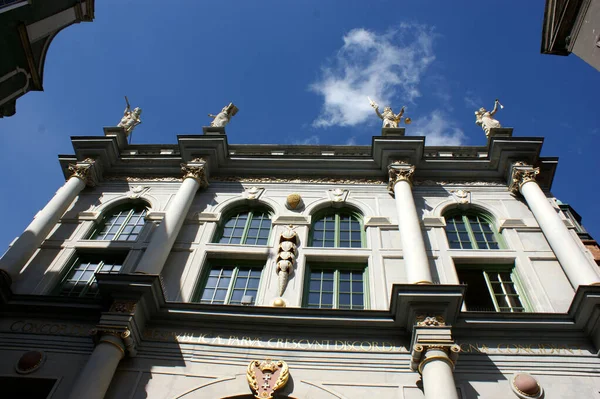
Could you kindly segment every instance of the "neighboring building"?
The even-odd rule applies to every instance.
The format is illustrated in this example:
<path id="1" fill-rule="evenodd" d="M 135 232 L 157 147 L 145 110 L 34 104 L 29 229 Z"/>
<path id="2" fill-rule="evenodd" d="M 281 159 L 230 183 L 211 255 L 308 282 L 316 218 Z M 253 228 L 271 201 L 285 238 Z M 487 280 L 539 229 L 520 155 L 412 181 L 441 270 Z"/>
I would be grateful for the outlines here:
<path id="1" fill-rule="evenodd" d="M 75 23 L 92 21 L 94 17 L 94 0 L 54 0 L 50 1 L 36 0 L 0 0 L 0 117 L 15 115 L 16 109 L 16 100 L 29 91 L 43 91 L 43 78 L 45 59 L 50 44 L 54 38 L 62 29 Z"/>
<path id="2" fill-rule="evenodd" d="M 558 160 L 540 156 L 543 138 L 511 137 L 513 129 L 496 129 L 485 147 L 427 147 L 425 137 L 404 136 L 404 129 L 386 129 L 367 146 L 230 145 L 222 128 L 205 128 L 203 135 L 179 135 L 177 145 L 128 145 L 122 128 L 106 128 L 104 136 L 72 137 L 75 155 L 59 157 L 67 182 L 1 258 L 0 377 L 4 394 L 30 398 L 253 398 L 252 385 L 260 398 L 269 398 L 276 386 L 278 398 L 384 398 L 388 399 L 599 398 L 600 294 L 598 267 L 580 240 L 572 214 L 565 214 L 549 192 Z"/>
<path id="3" fill-rule="evenodd" d="M 542 34 L 542 40 L 541 53 L 546 54 L 561 55 L 565 56 L 574 53 L 596 69 L 600 70 L 600 0 L 546 0 Z"/>

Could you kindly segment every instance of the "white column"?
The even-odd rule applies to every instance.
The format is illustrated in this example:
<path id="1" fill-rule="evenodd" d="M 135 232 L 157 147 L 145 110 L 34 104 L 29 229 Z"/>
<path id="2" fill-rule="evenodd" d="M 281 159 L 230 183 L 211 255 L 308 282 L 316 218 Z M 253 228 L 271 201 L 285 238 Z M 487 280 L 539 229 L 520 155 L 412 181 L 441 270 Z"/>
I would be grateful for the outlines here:
<path id="1" fill-rule="evenodd" d="M 516 163 L 513 169 L 513 183 L 510 188 L 514 191 L 519 190 L 525 199 L 569 280 L 575 289 L 580 285 L 600 284 L 600 278 L 594 270 L 596 266 L 585 256 L 583 250 L 574 240 L 569 231 L 535 180 L 535 176 L 539 173 L 539 168 L 533 168 L 522 163 Z"/>
<path id="2" fill-rule="evenodd" d="M 89 171 L 94 161 L 90 159 L 84 161 L 75 165 L 70 165 L 69 168 L 73 174 L 46 205 L 34 218 L 33 220 L 25 230 L 8 250 L 0 260 L 0 269 L 7 271 L 12 279 L 15 279 L 23 268 L 51 231 L 74 200 L 86 185 L 88 178 Z"/>
<path id="3" fill-rule="evenodd" d="M 71 399 L 79 399 L 83 398 L 90 399 L 103 399 L 108 389 L 120 361 L 125 356 L 125 349 L 122 340 L 117 336 L 110 334 L 103 334 L 98 343 L 84 367 L 81 371 L 73 388 L 69 397 Z"/>
<path id="4" fill-rule="evenodd" d="M 204 171 L 205 162 L 200 160 L 194 160 L 188 164 L 181 166 L 185 173 L 183 182 L 174 198 L 169 205 L 164 217 L 155 231 L 149 244 L 137 267 L 136 272 L 148 274 L 160 274 L 192 203 L 197 190 L 202 186 L 206 186 L 207 183 Z"/>
<path id="5" fill-rule="evenodd" d="M 429 263 L 422 234 L 420 221 L 417 212 L 412 193 L 411 179 L 414 172 L 414 166 L 399 162 L 395 162 L 389 166 L 390 184 L 394 192 L 398 217 L 398 222 L 407 277 L 408 282 L 412 284 L 432 284 L 432 278 L 430 270 Z"/>
<path id="6" fill-rule="evenodd" d="M 457 391 L 453 375 L 454 364 L 443 349 L 428 348 L 419 366 L 419 371 L 422 376 L 423 386 L 426 399 L 458 399 Z"/>

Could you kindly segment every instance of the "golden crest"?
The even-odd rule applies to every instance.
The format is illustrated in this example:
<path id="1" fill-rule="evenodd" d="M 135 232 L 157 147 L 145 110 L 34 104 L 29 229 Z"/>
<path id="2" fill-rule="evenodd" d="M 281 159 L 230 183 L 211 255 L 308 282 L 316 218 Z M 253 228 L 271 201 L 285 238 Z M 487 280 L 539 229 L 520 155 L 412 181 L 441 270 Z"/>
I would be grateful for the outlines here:
<path id="1" fill-rule="evenodd" d="M 273 361 L 270 359 L 266 359 L 262 362 L 257 360 L 253 361 L 248 365 L 247 372 L 247 380 L 251 389 L 255 392 L 255 398 L 260 399 L 272 399 L 274 392 L 285 386 L 289 378 L 289 369 L 287 365 L 284 361 Z"/>

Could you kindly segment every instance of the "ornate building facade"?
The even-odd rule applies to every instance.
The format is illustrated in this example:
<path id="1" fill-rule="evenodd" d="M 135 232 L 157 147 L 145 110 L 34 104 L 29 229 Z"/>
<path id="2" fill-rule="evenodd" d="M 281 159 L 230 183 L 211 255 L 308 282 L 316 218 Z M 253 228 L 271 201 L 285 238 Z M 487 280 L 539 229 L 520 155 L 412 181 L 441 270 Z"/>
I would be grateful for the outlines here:
<path id="1" fill-rule="evenodd" d="M 128 145 L 123 128 L 106 128 L 103 136 L 73 137 L 74 155 L 59 157 L 67 181 L 1 259 L 0 377 L 5 393 L 31 398 L 363 398 L 373 396 L 402 399 L 599 398 L 600 294 L 598 266 L 578 236 L 578 225 L 549 192 L 558 160 L 540 156 L 543 138 L 512 137 L 512 129 L 494 129 L 485 147 L 427 147 L 424 137 L 404 136 L 404 129 L 386 129 L 367 146 L 230 145 L 222 127 L 209 127 L 200 135 L 179 136 L 177 145 Z"/>

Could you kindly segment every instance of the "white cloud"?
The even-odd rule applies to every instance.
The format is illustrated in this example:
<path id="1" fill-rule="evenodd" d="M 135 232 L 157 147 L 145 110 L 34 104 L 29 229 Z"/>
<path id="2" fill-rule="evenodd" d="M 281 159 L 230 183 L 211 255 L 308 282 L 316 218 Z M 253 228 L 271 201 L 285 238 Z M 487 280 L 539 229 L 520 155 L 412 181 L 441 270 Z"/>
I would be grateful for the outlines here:
<path id="1" fill-rule="evenodd" d="M 471 108 L 474 110 L 476 110 L 483 106 L 481 98 L 470 91 L 467 91 L 467 92 L 464 98 L 465 105 L 467 108 Z"/>
<path id="2" fill-rule="evenodd" d="M 407 130 L 408 135 L 426 136 L 426 146 L 456 146 L 464 144 L 465 136 L 462 130 L 440 110 L 434 110 L 430 115 L 422 118 L 416 119 Z"/>
<path id="3" fill-rule="evenodd" d="M 324 103 L 320 115 L 312 124 L 316 127 L 343 126 L 354 126 L 374 117 L 374 113 L 367 99 L 368 95 L 382 106 L 390 104 L 392 99 L 401 98 L 403 102 L 411 102 L 420 95 L 419 84 L 423 74 L 435 58 L 432 49 L 434 34 L 432 29 L 424 26 L 403 24 L 398 28 L 382 35 L 365 29 L 353 29 L 343 37 L 344 44 L 327 66 L 322 69 L 321 77 L 314 83 L 309 86 L 311 90 L 323 96 Z"/>

